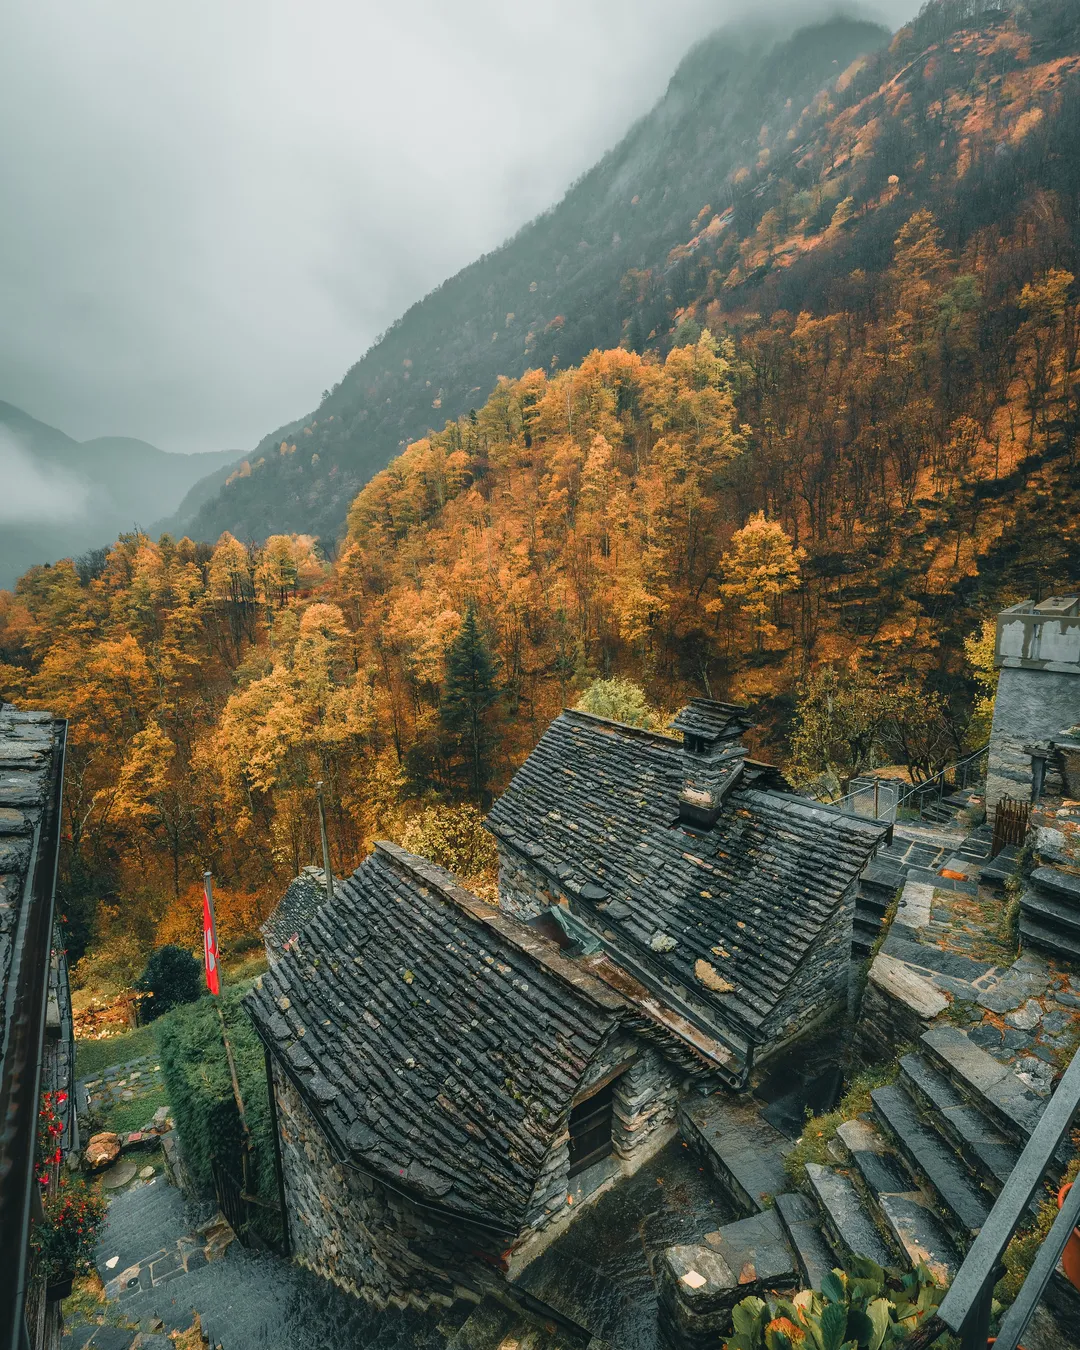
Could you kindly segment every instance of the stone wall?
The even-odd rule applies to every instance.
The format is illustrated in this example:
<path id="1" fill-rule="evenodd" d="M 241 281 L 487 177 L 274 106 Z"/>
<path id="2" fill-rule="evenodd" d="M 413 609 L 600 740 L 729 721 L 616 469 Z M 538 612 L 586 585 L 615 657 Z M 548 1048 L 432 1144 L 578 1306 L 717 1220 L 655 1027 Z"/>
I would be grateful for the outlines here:
<path id="1" fill-rule="evenodd" d="M 1032 787 L 1032 765 L 1030 756 L 1024 753 L 1024 745 L 1061 738 L 1060 733 L 1080 721 L 1080 675 L 1069 672 L 1007 667 L 1001 669 L 995 701 L 989 753 L 986 795 L 987 809 L 991 816 L 998 801 L 1005 796 L 1025 801 L 1030 800 Z"/>
<path id="2" fill-rule="evenodd" d="M 518 1243 L 523 1242 L 565 1216 L 567 1211 L 615 1178 L 632 1174 L 673 1132 L 685 1075 L 666 1061 L 655 1049 L 625 1034 L 616 1034 L 598 1052 L 576 1097 L 580 1102 L 618 1073 L 613 1086 L 612 1156 L 570 1179 L 568 1120 L 554 1144 L 533 1193 L 527 1225 Z"/>
<path id="3" fill-rule="evenodd" d="M 757 1053 L 757 1060 L 761 1060 L 770 1048 L 789 1041 L 846 1003 L 850 981 L 852 924 L 854 912 L 855 885 L 831 915 L 795 973 L 776 1009 L 764 1027 L 765 1043 Z"/>
<path id="4" fill-rule="evenodd" d="M 498 847 L 499 859 L 498 892 L 500 909 L 517 920 L 526 922 L 542 913 L 550 904 L 557 903 L 558 897 L 548 889 L 548 884 L 539 872 L 530 868 L 515 856 L 501 841 Z"/>
<path id="5" fill-rule="evenodd" d="M 491 1268 L 500 1266 L 500 1251 L 510 1240 L 423 1208 L 369 1176 L 336 1163 L 324 1135 L 290 1081 L 275 1064 L 274 1075 L 290 1236 L 294 1255 L 300 1263 L 351 1292 L 379 1306 L 429 1306 L 451 1300 L 456 1286 L 476 1290 L 491 1282 Z"/>

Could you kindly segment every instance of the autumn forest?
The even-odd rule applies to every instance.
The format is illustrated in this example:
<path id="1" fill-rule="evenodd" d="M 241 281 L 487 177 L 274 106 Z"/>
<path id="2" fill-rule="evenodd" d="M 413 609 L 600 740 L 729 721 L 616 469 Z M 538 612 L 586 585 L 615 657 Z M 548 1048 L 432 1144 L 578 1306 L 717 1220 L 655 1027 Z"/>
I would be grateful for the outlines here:
<path id="1" fill-rule="evenodd" d="M 153 945 L 198 942 L 201 872 L 214 870 L 223 938 L 248 940 L 299 867 L 320 857 L 314 791 L 323 782 L 334 870 L 354 868 L 376 837 L 399 839 L 482 881 L 490 860 L 478 819 L 560 707 L 577 702 L 599 680 L 630 679 L 657 725 L 689 695 L 746 701 L 759 722 L 753 745 L 807 792 L 839 792 L 852 772 L 893 764 L 917 780 L 983 743 L 989 672 L 984 623 L 1005 603 L 1065 586 L 1080 575 L 1080 283 L 1080 191 L 1038 183 L 986 216 L 956 217 L 957 183 L 977 180 L 983 148 L 1046 135 L 1080 108 L 1078 49 L 1039 54 L 1038 38 L 1013 19 L 927 44 L 917 91 L 906 90 L 907 49 L 845 72 L 804 114 L 817 148 L 785 169 L 760 157 L 745 169 L 757 206 L 707 204 L 664 270 L 624 275 L 621 338 L 568 364 L 546 353 L 468 412 L 411 444 L 355 495 L 340 539 L 280 532 L 255 543 L 225 531 L 214 543 L 130 533 L 107 549 L 29 571 L 0 601 L 0 696 L 70 718 L 62 891 L 71 950 L 138 968 Z M 319 468 L 319 413 L 236 479 L 239 492 L 262 472 Z M 890 145 L 905 132 L 903 98 L 920 98 L 937 123 L 892 166 Z M 949 76 L 946 47 L 981 74 L 966 84 Z"/>

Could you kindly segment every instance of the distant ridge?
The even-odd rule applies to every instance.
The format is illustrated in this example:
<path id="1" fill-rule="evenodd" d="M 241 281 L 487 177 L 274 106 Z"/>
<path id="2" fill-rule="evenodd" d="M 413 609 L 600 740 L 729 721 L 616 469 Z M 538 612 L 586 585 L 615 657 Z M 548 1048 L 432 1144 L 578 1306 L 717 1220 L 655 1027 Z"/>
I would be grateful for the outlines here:
<path id="1" fill-rule="evenodd" d="M 120 532 L 152 527 L 176 506 L 208 472 L 236 462 L 239 454 L 232 450 L 194 454 L 170 454 L 136 438 L 100 437 L 81 443 L 6 402 L 0 402 L 0 473 L 6 481 L 7 515 L 0 501 L 0 588 L 10 587 L 27 568 L 111 544 Z"/>
<path id="2" fill-rule="evenodd" d="M 673 308 L 690 300 L 686 269 L 668 262 L 669 250 L 685 241 L 704 205 L 719 209 L 733 198 L 729 178 L 748 158 L 753 162 L 763 127 L 780 143 L 822 86 L 858 57 L 886 45 L 891 34 L 875 23 L 841 17 L 792 34 L 792 27 L 745 22 L 720 30 L 695 47 L 681 63 L 660 102 L 554 206 L 497 250 L 477 260 L 409 309 L 346 374 L 317 410 L 272 432 L 249 456 L 250 471 L 227 486 L 213 484 L 187 525 L 196 537 L 214 541 L 225 528 L 243 538 L 260 538 L 277 531 L 311 532 L 331 545 L 342 533 L 347 507 L 357 491 L 407 443 L 485 401 L 500 375 L 516 377 L 529 367 L 572 366 L 593 348 L 628 343 L 641 350 L 653 331 L 667 331 Z"/>

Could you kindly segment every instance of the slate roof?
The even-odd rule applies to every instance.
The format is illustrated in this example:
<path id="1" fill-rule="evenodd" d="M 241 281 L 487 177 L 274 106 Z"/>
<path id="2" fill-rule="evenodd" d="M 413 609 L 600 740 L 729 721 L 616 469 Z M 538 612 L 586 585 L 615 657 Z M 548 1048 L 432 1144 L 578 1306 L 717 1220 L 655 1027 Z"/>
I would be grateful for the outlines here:
<path id="1" fill-rule="evenodd" d="M 61 752 L 63 725 L 46 712 L 20 712 L 8 704 L 0 705 L 0 1062 L 6 1058 L 8 1030 L 5 1020 L 8 1006 L 8 987 L 17 958 L 15 939 L 21 913 L 33 898 L 35 881 L 33 861 L 39 846 L 52 784 L 55 757 Z M 49 950 L 40 953 L 26 953 L 27 959 L 49 961 Z M 48 896 L 42 898 L 51 904 L 52 873 L 47 877 Z"/>
<path id="2" fill-rule="evenodd" d="M 339 884 L 334 904 L 324 903 L 304 930 L 299 950 L 287 952 L 245 999 L 259 1033 L 283 1064 L 341 1158 L 455 1212 L 513 1233 L 521 1227 L 535 1183 L 593 1053 L 628 1008 L 626 998 L 560 954 L 556 944 L 472 896 L 446 871 L 391 844 L 380 844 L 351 877 Z"/>
<path id="3" fill-rule="evenodd" d="M 709 742 L 736 738 L 753 726 L 747 707 L 703 699 L 695 699 L 681 709 L 670 725 L 677 731 L 702 738 Z"/>
<path id="4" fill-rule="evenodd" d="M 692 835 L 677 826 L 679 794 L 685 780 L 682 744 L 665 735 L 634 728 L 569 709 L 553 722 L 486 820 L 489 830 L 547 876 L 594 932 L 607 935 L 610 948 L 649 974 L 654 989 L 685 993 L 693 1006 L 752 1040 L 762 1038 L 761 1030 L 823 927 L 886 833 L 887 827 L 855 819 L 793 794 L 769 790 L 776 777 L 768 767 L 745 760 L 739 779 L 727 794 L 718 821 L 709 831 Z"/>
<path id="5" fill-rule="evenodd" d="M 310 865 L 302 869 L 289 885 L 278 904 L 260 929 L 269 952 L 275 960 L 288 943 L 300 932 L 327 898 L 325 874 L 321 867 Z"/>

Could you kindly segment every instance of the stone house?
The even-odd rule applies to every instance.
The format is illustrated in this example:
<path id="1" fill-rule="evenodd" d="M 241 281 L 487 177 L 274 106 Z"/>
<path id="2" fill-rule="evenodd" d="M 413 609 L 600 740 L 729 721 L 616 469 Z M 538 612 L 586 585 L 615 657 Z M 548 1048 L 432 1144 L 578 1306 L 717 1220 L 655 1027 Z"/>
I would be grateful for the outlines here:
<path id="1" fill-rule="evenodd" d="M 997 618 L 994 662 L 999 671 L 989 750 L 986 792 L 987 813 L 991 818 L 1003 797 L 1025 802 L 1039 799 L 1048 760 L 1051 769 L 1062 756 L 1054 750 L 1057 743 L 1070 741 L 1067 733 L 1080 723 L 1080 595 L 1068 595 L 1039 601 L 1025 600 L 1003 611 Z"/>
<path id="2" fill-rule="evenodd" d="M 19 712 L 10 705 L 0 706 L 0 1140 L 0 1342 L 40 1350 L 59 1348 L 64 1325 L 59 1303 L 29 1253 L 31 1220 L 41 1212 L 35 1162 L 41 1094 L 49 1093 L 63 1132 L 58 1139 L 61 1161 L 47 1165 L 50 1186 L 56 1186 L 65 1160 L 79 1145 L 73 1098 L 74 1042 L 66 962 L 55 920 L 55 883 L 59 838 L 66 724 L 43 712 Z"/>
<path id="3" fill-rule="evenodd" d="M 860 873 L 888 832 L 887 825 L 851 817 L 791 793 L 776 768 L 751 760 L 739 739 L 749 726 L 744 709 L 704 699 L 689 704 L 672 723 L 682 741 L 568 709 L 555 720 L 487 818 L 500 848 L 500 907 L 526 920 L 547 914 L 602 963 L 629 973 L 657 1000 L 723 1047 L 723 1078 L 733 1088 L 745 1087 L 752 1066 L 836 1011 L 848 998 L 853 901 Z"/>
<path id="4" fill-rule="evenodd" d="M 500 854 L 500 906 L 483 904 L 440 867 L 383 843 L 316 913 L 248 997 L 247 1006 L 268 1052 L 292 1248 L 301 1262 L 371 1300 L 426 1303 L 513 1276 L 592 1198 L 632 1171 L 675 1135 L 678 1103 L 689 1093 L 745 1086 L 754 1063 L 827 1017 L 846 1000 L 854 893 L 859 874 L 887 830 L 792 796 L 773 768 L 749 760 L 738 738 L 747 725 L 742 709 L 700 700 L 676 719 L 682 741 L 571 711 L 558 717 L 489 816 Z"/>

